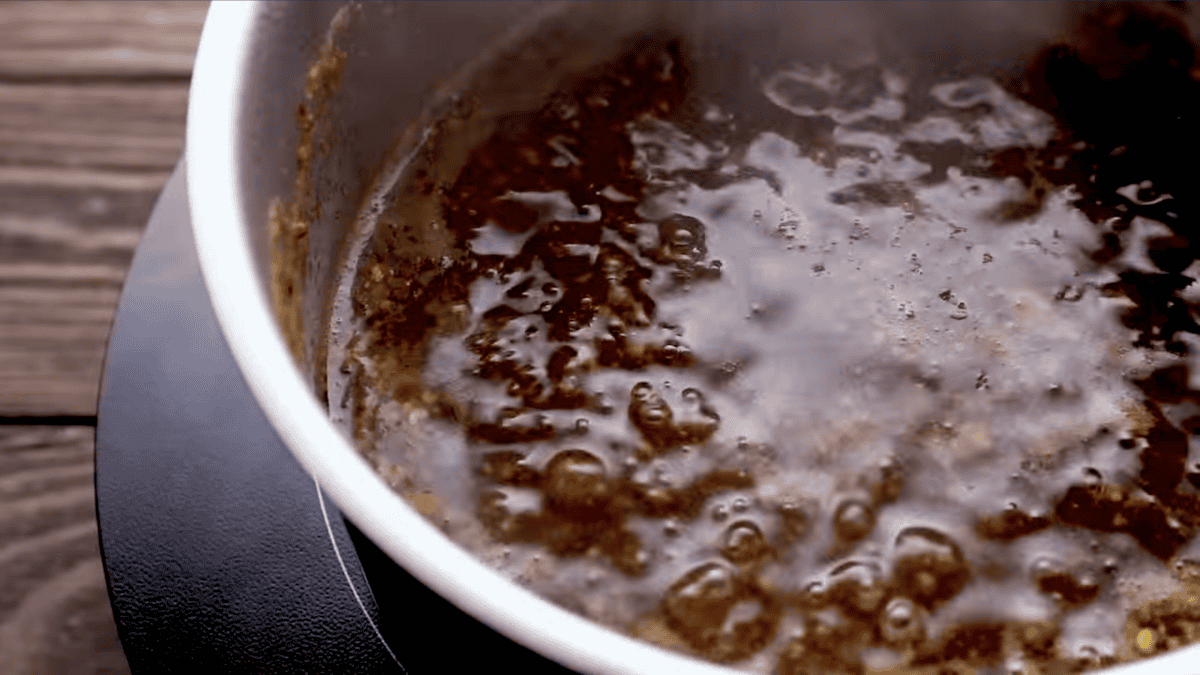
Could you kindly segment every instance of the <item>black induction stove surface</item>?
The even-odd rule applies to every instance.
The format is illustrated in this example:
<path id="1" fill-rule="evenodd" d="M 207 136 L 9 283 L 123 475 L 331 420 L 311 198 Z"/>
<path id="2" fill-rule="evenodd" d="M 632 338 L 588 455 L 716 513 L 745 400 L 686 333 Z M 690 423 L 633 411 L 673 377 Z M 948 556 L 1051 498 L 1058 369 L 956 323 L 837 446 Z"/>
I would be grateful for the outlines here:
<path id="1" fill-rule="evenodd" d="M 238 673 L 405 673 L 462 672 L 500 664 L 529 674 L 571 672 L 499 635 L 427 589 L 394 563 L 346 520 L 284 445 L 253 398 L 219 328 L 197 265 L 182 162 L 163 190 L 131 268 L 110 337 L 101 388 L 96 436 L 96 485 L 101 544 L 112 606 L 123 646 L 134 673 L 203 672 Z"/>

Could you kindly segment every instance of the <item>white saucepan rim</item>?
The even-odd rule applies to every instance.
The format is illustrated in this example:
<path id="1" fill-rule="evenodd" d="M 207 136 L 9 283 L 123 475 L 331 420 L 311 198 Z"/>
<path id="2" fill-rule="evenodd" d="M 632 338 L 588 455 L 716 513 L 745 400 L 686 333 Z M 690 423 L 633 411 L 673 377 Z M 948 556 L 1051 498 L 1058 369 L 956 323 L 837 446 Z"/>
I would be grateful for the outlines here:
<path id="1" fill-rule="evenodd" d="M 186 161 L 189 202 L 202 272 L 218 321 L 249 387 L 276 430 L 301 463 L 337 503 L 344 513 L 391 557 L 437 593 L 506 636 L 585 674 L 626 675 L 685 673 L 696 675 L 728 675 L 739 672 L 661 649 L 617 633 L 541 599 L 486 566 L 451 541 L 386 486 L 331 423 L 292 360 L 259 281 L 247 235 L 250 227 L 265 227 L 265 223 L 244 223 L 237 162 L 238 118 L 253 24 L 260 9 L 259 2 L 216 2 L 211 4 L 198 49 L 191 85 L 187 120 Z M 1200 672 L 1199 648 L 1189 648 L 1105 672 L 1109 675 L 1161 674 L 1194 675 Z M 404 646 L 396 645 L 402 663 Z"/>

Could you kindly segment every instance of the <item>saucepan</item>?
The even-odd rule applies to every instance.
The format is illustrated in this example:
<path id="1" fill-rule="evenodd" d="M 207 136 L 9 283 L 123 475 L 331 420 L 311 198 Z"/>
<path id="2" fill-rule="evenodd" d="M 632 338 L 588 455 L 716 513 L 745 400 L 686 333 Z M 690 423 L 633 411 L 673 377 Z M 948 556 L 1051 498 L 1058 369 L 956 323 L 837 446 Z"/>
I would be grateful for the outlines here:
<path id="1" fill-rule="evenodd" d="M 224 333 L 248 384 L 279 435 L 349 519 L 400 565 L 447 600 L 514 640 L 579 672 L 602 674 L 687 673 L 717 675 L 731 670 L 618 634 L 544 600 L 491 569 L 451 541 L 381 480 L 330 417 L 327 401 L 327 335 L 338 272 L 382 185 L 405 168 L 439 120 L 459 113 L 466 100 L 497 113 L 536 109 L 564 73 L 601 61 L 615 46 L 651 29 L 683 34 L 700 53 L 699 87 L 718 91 L 729 73 L 763 74 L 791 62 L 882 62 L 937 58 L 1016 69 L 1042 45 L 1073 29 L 1086 7 L 1073 3 L 778 3 L 514 2 L 369 3 L 251 2 L 212 3 L 197 54 L 188 111 L 186 164 L 189 198 L 203 275 Z M 1200 647 L 1190 646 L 1110 673 L 1200 673 Z M 722 67 L 703 68 L 707 58 Z"/>

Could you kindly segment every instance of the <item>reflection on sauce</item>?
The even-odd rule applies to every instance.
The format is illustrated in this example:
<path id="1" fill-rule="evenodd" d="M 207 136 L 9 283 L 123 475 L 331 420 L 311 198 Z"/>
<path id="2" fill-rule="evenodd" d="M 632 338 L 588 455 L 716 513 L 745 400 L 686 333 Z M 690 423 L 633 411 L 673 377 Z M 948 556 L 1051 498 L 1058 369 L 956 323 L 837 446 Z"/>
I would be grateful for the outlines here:
<path id="1" fill-rule="evenodd" d="M 356 434 L 368 456 L 397 489 L 435 502 L 446 533 L 533 590 L 575 611 L 657 643 L 763 673 L 1076 672 L 1177 648 L 1200 638 L 1200 454 L 1189 450 L 1200 425 L 1200 393 L 1192 389 L 1194 208 L 1200 93 L 1192 43 L 1171 10 L 1104 6 L 1086 20 L 1077 43 L 1049 47 L 1018 82 L 932 73 L 903 75 L 875 66 L 851 70 L 795 68 L 766 77 L 758 110 L 726 110 L 691 91 L 689 53 L 678 40 L 648 39 L 600 71 L 567 84 L 537 112 L 503 119 L 449 183 L 435 185 L 432 167 L 415 166 L 405 194 L 437 204 L 432 223 L 383 217 L 353 281 L 359 334 L 346 356 Z M 780 114 L 805 124 L 774 125 Z"/>

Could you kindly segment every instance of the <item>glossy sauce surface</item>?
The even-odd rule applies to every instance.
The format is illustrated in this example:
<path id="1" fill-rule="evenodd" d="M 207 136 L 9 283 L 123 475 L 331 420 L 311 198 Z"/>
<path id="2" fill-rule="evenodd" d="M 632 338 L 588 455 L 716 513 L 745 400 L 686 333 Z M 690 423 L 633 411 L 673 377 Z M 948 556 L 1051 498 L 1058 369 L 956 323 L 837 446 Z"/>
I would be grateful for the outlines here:
<path id="1" fill-rule="evenodd" d="M 1046 52 L 1026 77 L 1025 100 L 986 75 L 906 74 L 879 67 L 796 66 L 764 77 L 751 109 L 735 112 L 690 91 L 688 50 L 677 41 L 651 39 L 592 74 L 568 83 L 536 113 L 501 120 L 450 177 L 419 163 L 390 197 L 343 286 L 331 342 L 331 410 L 387 480 L 460 543 L 535 592 L 593 619 L 663 645 L 762 673 L 957 672 L 1068 672 L 1136 658 L 1192 642 L 1200 628 L 1197 576 L 1200 472 L 1188 438 L 1199 426 L 1190 385 L 1189 240 L 1171 228 L 1190 206 L 1106 145 L 1062 124 L 1064 103 L 1046 104 L 1059 69 L 1087 62 L 1088 51 Z"/>

